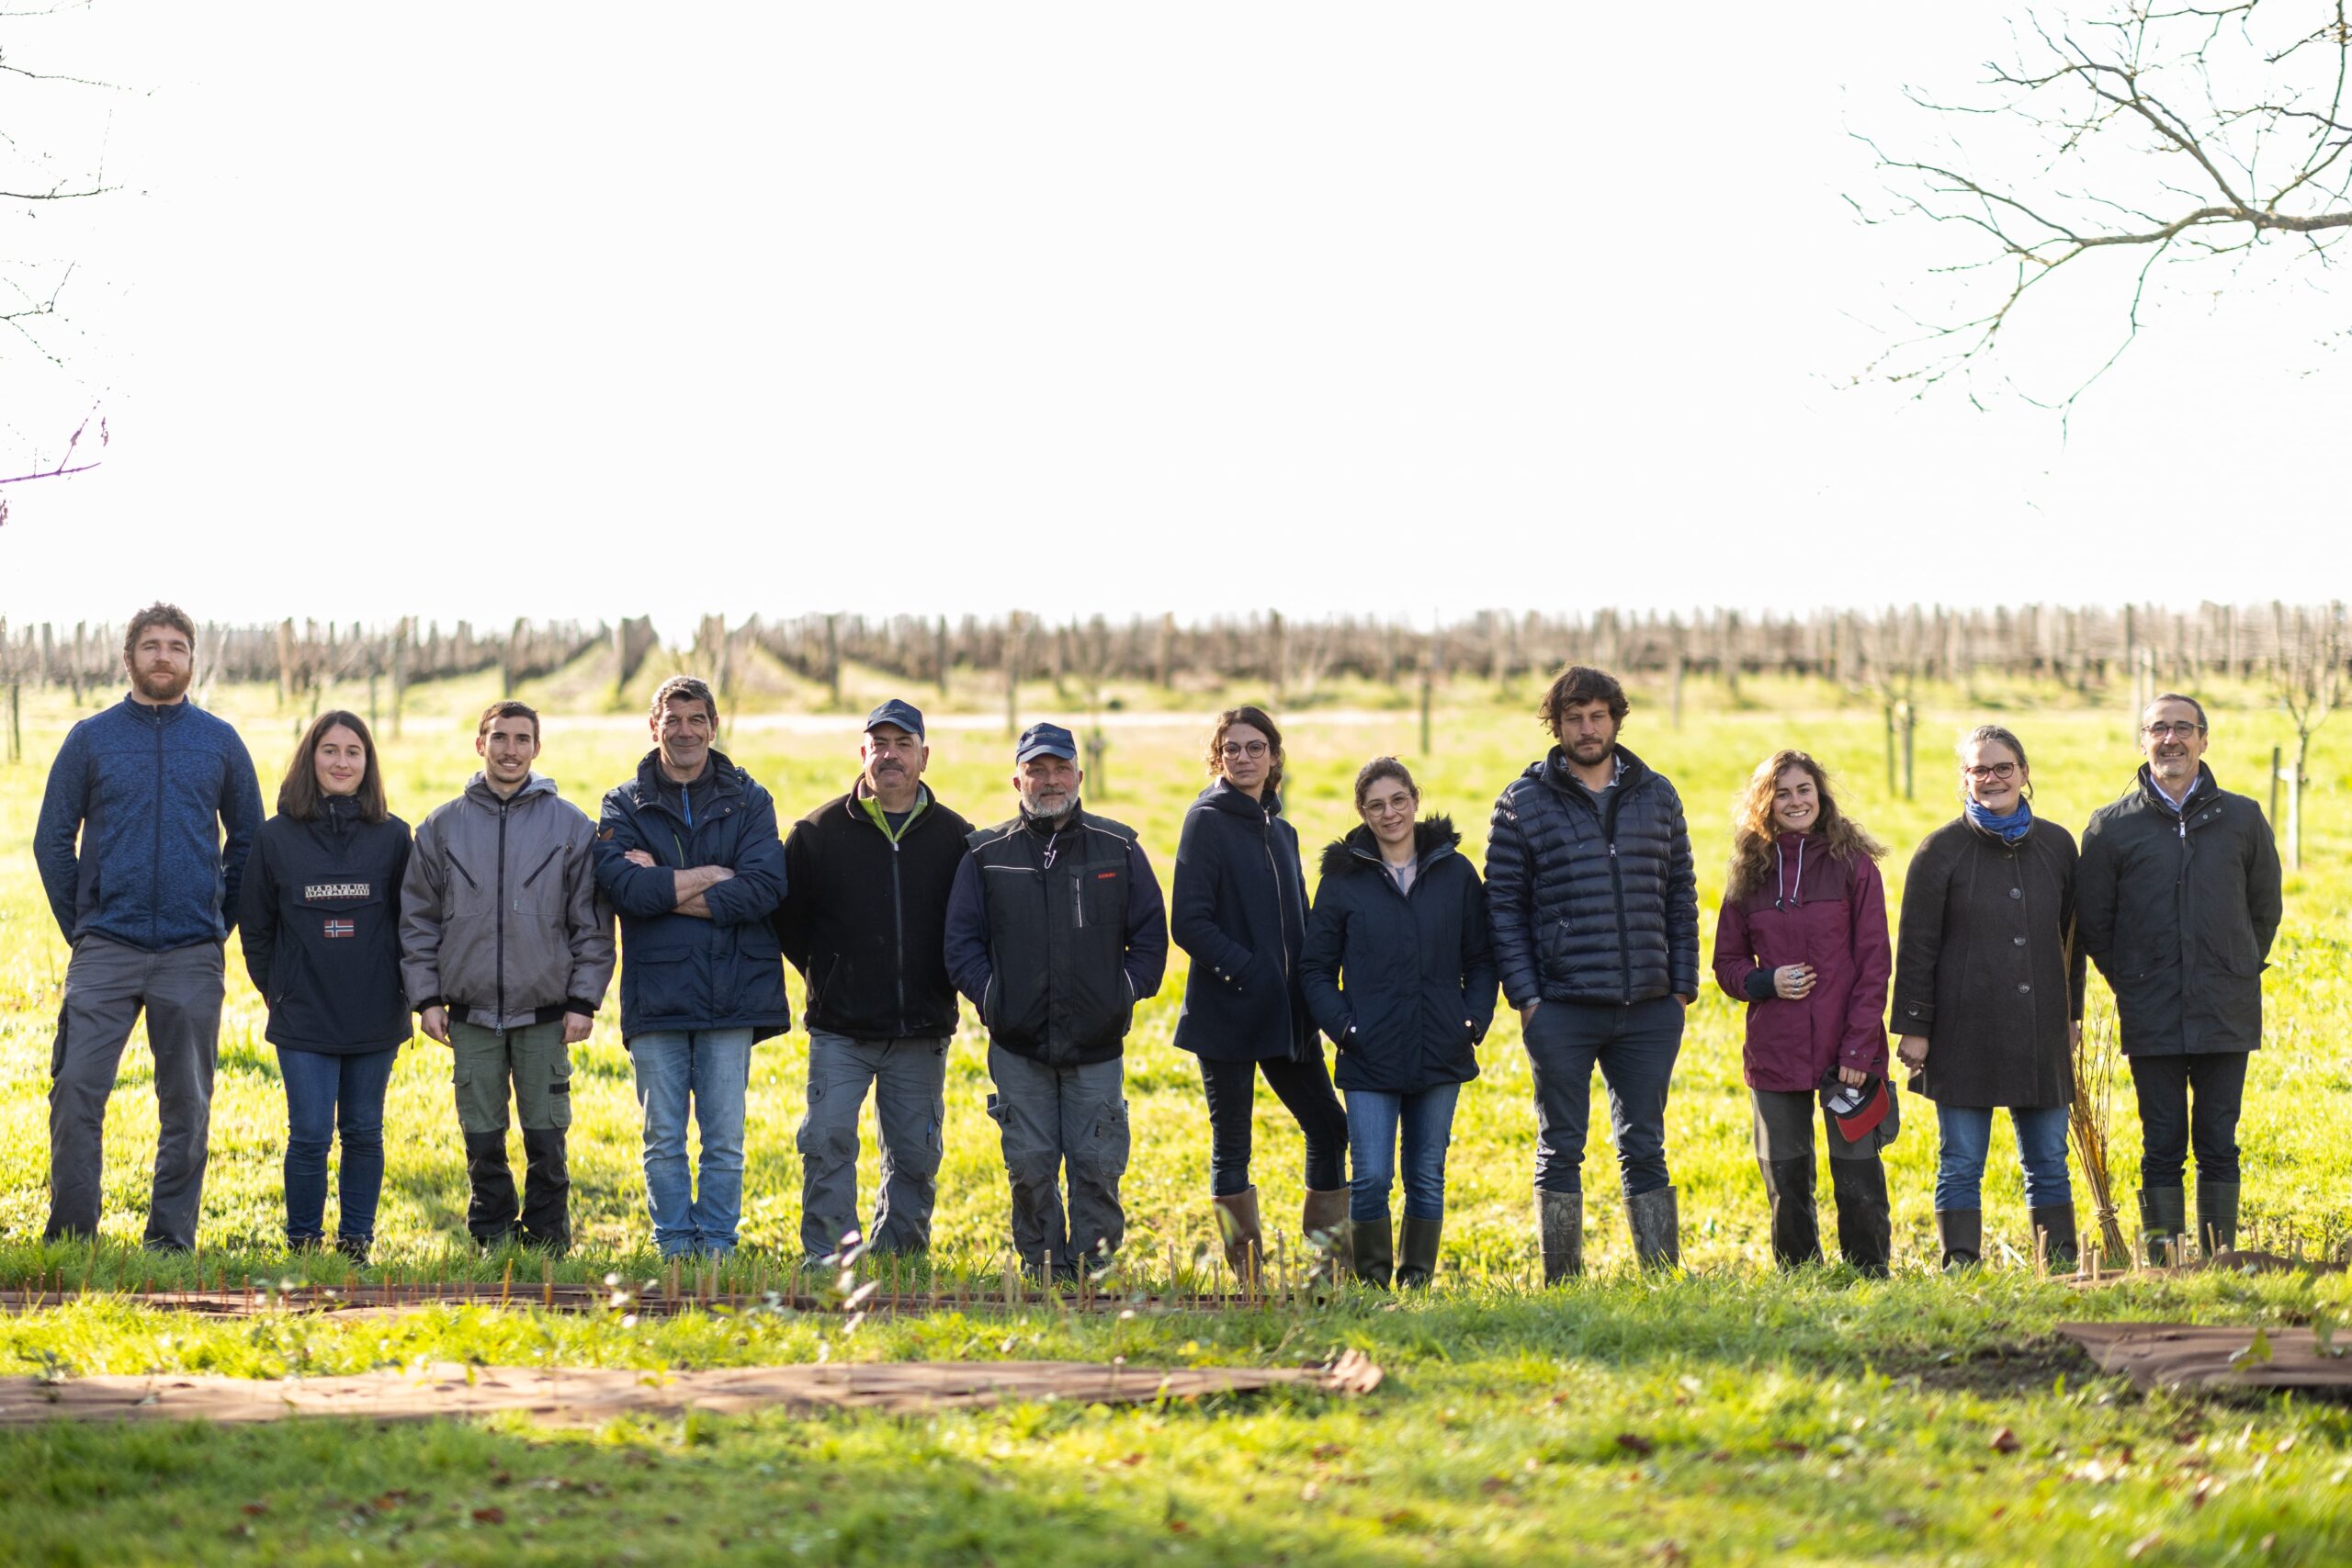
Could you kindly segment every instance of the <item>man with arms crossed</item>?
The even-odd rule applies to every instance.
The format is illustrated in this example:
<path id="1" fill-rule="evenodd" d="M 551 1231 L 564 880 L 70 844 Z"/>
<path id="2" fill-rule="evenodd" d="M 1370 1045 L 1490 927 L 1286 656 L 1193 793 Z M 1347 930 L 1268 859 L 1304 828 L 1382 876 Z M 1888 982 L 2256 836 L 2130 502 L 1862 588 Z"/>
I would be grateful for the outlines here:
<path id="1" fill-rule="evenodd" d="M 781 953 L 769 919 L 786 888 L 783 846 L 769 793 L 715 749 L 716 701 L 705 682 L 683 674 L 665 681 L 654 694 L 649 723 L 655 744 L 632 779 L 606 794 L 596 832 L 596 877 L 620 915 L 623 943 L 622 1021 L 642 1114 L 644 1170 L 655 1242 L 664 1257 L 729 1254 L 739 1240 L 749 1066 L 753 1043 L 789 1028 Z M 687 1166 L 686 1133 L 690 1109 L 700 1134 L 699 1195 Z"/>
<path id="2" fill-rule="evenodd" d="M 1156 993 L 1164 973 L 1169 941 L 1162 894 L 1132 829 L 1081 809 L 1075 741 L 1062 727 L 1039 723 L 1023 733 L 1017 745 L 1013 781 L 1021 808 L 1014 819 L 974 833 L 952 889 L 946 921 L 946 964 L 958 990 L 974 1000 L 989 1032 L 990 1114 L 999 1123 L 1011 1189 L 1012 1238 L 1024 1269 L 1067 1280 L 1115 1250 L 1125 1236 L 1119 1190 L 1130 1146 L 1121 1057 L 1136 1003 Z M 1066 1168 L 1069 1190 L 1067 1212 L 1059 1185 Z"/>
<path id="3" fill-rule="evenodd" d="M 609 915 L 598 905 L 591 851 L 594 826 L 531 766 L 541 750 L 537 715 L 511 699 L 492 705 L 479 720 L 476 748 L 484 763 L 458 798 L 433 810 L 419 826 L 401 895 L 402 981 L 426 1035 L 451 1047 L 456 1103 L 465 1141 L 469 1188 L 468 1231 L 486 1249 L 514 1238 L 560 1255 L 569 1246 L 567 1134 L 571 1120 L 571 1046 L 586 1041 L 615 965 Z M 528 1165 L 519 1211 L 507 1150 L 510 1081 Z"/>
<path id="4" fill-rule="evenodd" d="M 157 602 L 136 614 L 125 637 L 124 661 L 132 684 L 124 701 L 74 725 L 50 772 L 35 836 L 34 852 L 51 911 L 72 950 L 51 1068 L 51 1206 L 44 1239 L 95 1236 L 101 1213 L 104 1116 L 123 1049 L 142 1009 L 147 1019 L 160 1124 L 144 1244 L 164 1251 L 194 1247 L 209 1145 L 209 1117 L 223 989 L 223 948 L 237 908 L 243 865 L 265 813 L 250 755 L 232 727 L 185 700 L 194 671 L 195 626 L 177 606 Z"/>
<path id="5" fill-rule="evenodd" d="M 2113 990 L 2143 1130 L 2141 1203 L 2144 1243 L 2152 1264 L 2177 1261 L 2178 1239 L 2188 1229 L 2183 1174 L 2193 1141 L 2197 1166 L 2198 1236 L 2207 1254 L 2234 1247 L 2239 1205 L 2238 1122 L 2249 1054 L 2261 1043 L 2261 976 L 2282 914 L 2281 870 L 2270 828 L 2253 799 L 2222 790 L 2201 759 L 2209 744 L 2205 712 L 2193 698 L 2167 694 L 2154 700 L 2143 714 L 2140 738 L 2145 761 L 2124 795 L 2094 813 L 2085 829 L 2075 886 L 2079 940 Z"/>
<path id="6" fill-rule="evenodd" d="M 861 746 L 862 773 L 849 792 L 819 807 L 793 828 L 784 845 L 790 892 L 776 914 L 776 929 L 786 956 L 805 978 L 809 1046 L 807 1111 L 797 1139 L 804 1163 L 802 1247 L 812 1261 L 832 1253 L 857 1226 L 858 1119 L 869 1088 L 875 1096 L 882 1182 L 867 1238 L 878 1253 L 927 1249 L 942 1154 L 946 1053 L 958 1021 L 957 998 L 943 957 L 947 902 L 972 827 L 921 783 L 929 757 L 921 711 L 895 698 L 870 713 Z"/>

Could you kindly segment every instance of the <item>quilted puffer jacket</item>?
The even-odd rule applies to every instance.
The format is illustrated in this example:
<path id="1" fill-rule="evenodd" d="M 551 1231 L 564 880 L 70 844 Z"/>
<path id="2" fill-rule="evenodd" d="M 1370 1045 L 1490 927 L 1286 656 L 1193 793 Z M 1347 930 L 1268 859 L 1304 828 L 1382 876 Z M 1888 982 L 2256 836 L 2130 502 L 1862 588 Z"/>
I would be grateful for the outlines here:
<path id="1" fill-rule="evenodd" d="M 1540 999 L 1623 1005 L 1674 995 L 1694 998 L 1701 985 L 1695 874 L 1682 804 L 1672 784 L 1621 746 L 1615 755 L 1623 763 L 1615 783 L 1597 798 L 1572 775 L 1562 750 L 1556 746 L 1503 791 L 1492 816 L 1486 869 L 1493 947 L 1504 995 L 1514 1009 Z"/>

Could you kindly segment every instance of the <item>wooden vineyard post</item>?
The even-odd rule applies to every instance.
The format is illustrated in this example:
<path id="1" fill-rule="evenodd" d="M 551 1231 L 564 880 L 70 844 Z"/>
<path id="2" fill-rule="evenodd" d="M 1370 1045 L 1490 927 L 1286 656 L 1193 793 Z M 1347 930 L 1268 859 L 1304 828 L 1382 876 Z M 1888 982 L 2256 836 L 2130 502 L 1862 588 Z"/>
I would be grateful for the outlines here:
<path id="1" fill-rule="evenodd" d="M 2282 778 L 2282 748 L 2274 745 L 2270 758 L 2267 818 L 2275 835 L 2279 825 L 2280 784 Z"/>
<path id="2" fill-rule="evenodd" d="M 1433 638 L 1430 653 L 1423 661 L 1420 687 L 1419 723 L 1419 751 L 1425 757 L 1430 754 L 1432 746 L 1432 710 L 1435 673 L 1436 646 Z"/>
<path id="3" fill-rule="evenodd" d="M 1902 761 L 1903 765 L 1903 793 L 1905 800 L 1915 799 L 1914 785 L 1914 738 L 1917 716 L 1913 705 L 1906 700 L 1901 705 Z"/>
<path id="4" fill-rule="evenodd" d="M 13 763 L 22 761 L 22 751 L 20 712 L 20 682 L 11 681 L 8 686 L 9 728 L 8 734 L 8 761 Z"/>
<path id="5" fill-rule="evenodd" d="M 2302 771 L 2300 761 L 2288 770 L 2287 836 L 2289 846 L 2288 860 L 2290 869 L 2299 872 L 2302 869 L 2302 840 L 2301 824 Z"/>

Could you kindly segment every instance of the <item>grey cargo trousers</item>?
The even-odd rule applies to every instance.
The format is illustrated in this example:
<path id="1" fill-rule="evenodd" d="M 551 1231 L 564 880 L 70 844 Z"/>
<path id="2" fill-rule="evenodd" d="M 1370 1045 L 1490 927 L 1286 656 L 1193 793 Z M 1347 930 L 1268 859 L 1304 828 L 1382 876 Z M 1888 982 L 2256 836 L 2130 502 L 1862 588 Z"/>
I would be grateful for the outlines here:
<path id="1" fill-rule="evenodd" d="M 927 1250 L 943 1151 L 944 1090 L 948 1036 L 859 1040 L 814 1027 L 810 1031 L 806 1112 L 796 1140 L 804 1163 L 802 1235 L 803 1252 L 811 1258 L 829 1256 L 859 1224 L 856 1188 L 860 1115 L 869 1086 L 874 1091 L 881 1182 L 871 1226 L 862 1233 L 876 1253 L 902 1253 Z"/>
<path id="2" fill-rule="evenodd" d="M 989 1097 L 988 1112 L 999 1123 L 1011 1190 L 1012 1239 L 1023 1267 L 1036 1273 L 1048 1265 L 1066 1275 L 1082 1265 L 1105 1263 L 1125 1239 L 1119 1185 L 1128 1161 L 1130 1140 L 1121 1059 L 1056 1068 L 990 1044 L 988 1063 L 997 1090 Z M 1066 1171 L 1069 1199 L 1065 1212 L 1060 1179 Z"/>
<path id="3" fill-rule="evenodd" d="M 74 944 L 52 1055 L 50 1122 L 51 1204 L 43 1239 L 95 1236 L 100 1220 L 104 1173 L 103 1135 L 107 1107 L 126 1043 L 143 1010 L 152 1053 L 159 1128 L 144 1243 L 152 1247 L 187 1251 L 195 1245 L 209 1147 L 209 1122 L 223 992 L 223 947 L 213 942 L 154 953 L 87 934 Z"/>

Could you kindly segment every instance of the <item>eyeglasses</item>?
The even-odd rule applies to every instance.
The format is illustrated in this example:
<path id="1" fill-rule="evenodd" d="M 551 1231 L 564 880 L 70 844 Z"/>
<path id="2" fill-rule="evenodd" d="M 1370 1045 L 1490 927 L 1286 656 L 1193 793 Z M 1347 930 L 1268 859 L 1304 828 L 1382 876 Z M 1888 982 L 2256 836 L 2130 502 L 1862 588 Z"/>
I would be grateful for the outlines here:
<path id="1" fill-rule="evenodd" d="M 2207 727 L 2202 724 L 2184 721 L 2176 723 L 2170 722 L 2153 724 L 2144 727 L 2143 733 L 2152 739 L 2160 739 L 2177 738 L 2185 739 L 2204 732 Z"/>
<path id="2" fill-rule="evenodd" d="M 1227 760 L 1238 760 L 1244 757 L 1258 759 L 1265 757 L 1269 750 L 1269 744 L 1263 740 L 1254 740 L 1244 742 L 1228 740 L 1220 747 L 1221 755 Z"/>
<path id="3" fill-rule="evenodd" d="M 2018 763 L 2006 761 L 1995 764 L 1970 766 L 1962 770 L 1971 780 L 1981 783 L 1995 780 L 2007 780 L 2015 776 L 2018 770 Z"/>

